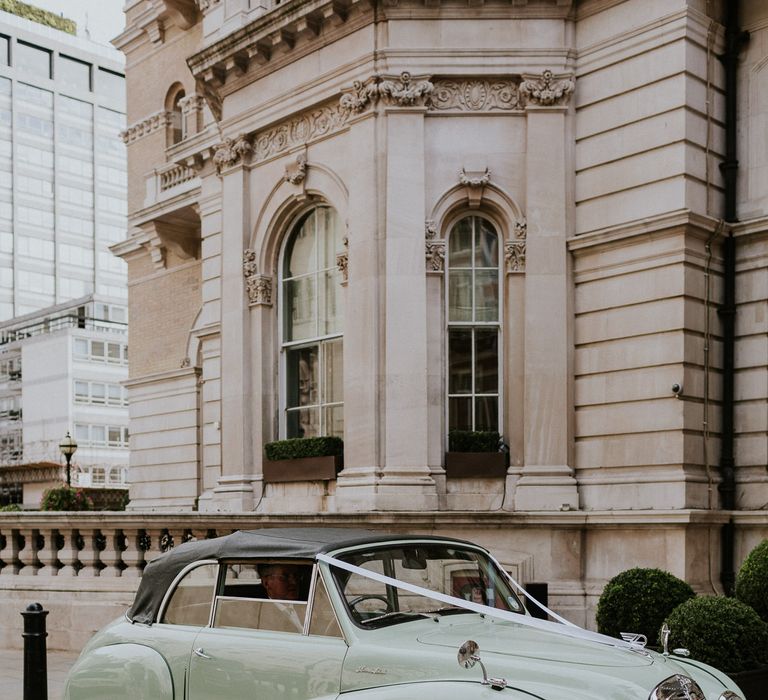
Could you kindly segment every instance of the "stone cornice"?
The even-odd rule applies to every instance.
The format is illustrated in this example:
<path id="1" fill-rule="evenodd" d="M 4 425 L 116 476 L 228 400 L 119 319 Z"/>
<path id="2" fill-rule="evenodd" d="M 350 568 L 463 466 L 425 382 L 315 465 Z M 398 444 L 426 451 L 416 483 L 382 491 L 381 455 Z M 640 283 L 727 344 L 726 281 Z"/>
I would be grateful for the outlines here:
<path id="1" fill-rule="evenodd" d="M 163 129 L 171 123 L 172 113 L 165 110 L 161 110 L 150 115 L 127 127 L 124 131 L 119 133 L 125 144 L 129 145 L 139 139 Z"/>

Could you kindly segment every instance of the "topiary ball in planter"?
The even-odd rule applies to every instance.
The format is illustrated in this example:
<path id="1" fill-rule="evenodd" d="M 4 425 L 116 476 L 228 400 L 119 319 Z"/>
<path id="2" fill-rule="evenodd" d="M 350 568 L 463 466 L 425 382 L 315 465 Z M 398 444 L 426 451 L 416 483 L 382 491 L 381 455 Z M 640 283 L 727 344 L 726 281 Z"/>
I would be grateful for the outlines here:
<path id="1" fill-rule="evenodd" d="M 735 592 L 737 599 L 750 606 L 756 611 L 763 621 L 768 622 L 768 539 L 764 541 L 755 547 L 746 558 L 737 575 Z"/>
<path id="2" fill-rule="evenodd" d="M 658 635 L 665 618 L 680 604 L 695 596 L 693 589 L 685 582 L 666 571 L 650 568 L 633 568 L 620 573 L 607 583 L 599 599 L 596 618 L 599 632 L 618 638 L 622 632 L 636 633 L 645 635 L 650 646 L 659 645 Z"/>
<path id="3" fill-rule="evenodd" d="M 727 674 L 758 668 L 768 663 L 768 626 L 751 607 L 734 598 L 701 596 L 687 601 L 675 609 L 666 620 L 671 630 L 669 648 L 683 647 L 689 650 L 693 659 L 712 665 Z"/>

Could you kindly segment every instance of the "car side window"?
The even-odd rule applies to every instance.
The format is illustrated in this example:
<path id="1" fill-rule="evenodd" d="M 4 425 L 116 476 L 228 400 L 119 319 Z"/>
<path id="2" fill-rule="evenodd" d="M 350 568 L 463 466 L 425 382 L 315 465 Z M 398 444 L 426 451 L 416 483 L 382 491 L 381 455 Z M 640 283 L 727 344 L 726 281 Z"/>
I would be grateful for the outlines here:
<path id="1" fill-rule="evenodd" d="M 341 638 L 343 636 L 334 612 L 325 586 L 322 579 L 318 576 L 313 599 L 309 630 L 309 635 L 317 635 L 335 637 Z"/>
<path id="2" fill-rule="evenodd" d="M 292 562 L 265 561 L 257 563 L 227 563 L 221 593 L 217 596 L 214 617 L 214 627 L 245 628 L 280 632 L 302 633 L 307 610 L 307 592 L 312 565 Z"/>
<path id="3" fill-rule="evenodd" d="M 208 624 L 213 601 L 218 571 L 218 564 L 210 563 L 193 568 L 181 579 L 173 592 L 162 617 L 162 622 L 168 624 L 203 626 Z"/>

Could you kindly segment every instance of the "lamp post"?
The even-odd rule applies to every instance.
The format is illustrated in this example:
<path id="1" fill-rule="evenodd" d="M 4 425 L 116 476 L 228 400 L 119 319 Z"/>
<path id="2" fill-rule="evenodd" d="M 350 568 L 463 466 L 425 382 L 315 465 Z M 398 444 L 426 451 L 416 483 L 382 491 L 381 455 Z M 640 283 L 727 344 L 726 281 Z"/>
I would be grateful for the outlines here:
<path id="1" fill-rule="evenodd" d="M 76 451 L 78 446 L 75 440 L 70 435 L 69 430 L 66 435 L 59 445 L 60 450 L 66 460 L 66 477 L 67 487 L 71 487 L 71 476 L 70 465 L 72 456 Z"/>

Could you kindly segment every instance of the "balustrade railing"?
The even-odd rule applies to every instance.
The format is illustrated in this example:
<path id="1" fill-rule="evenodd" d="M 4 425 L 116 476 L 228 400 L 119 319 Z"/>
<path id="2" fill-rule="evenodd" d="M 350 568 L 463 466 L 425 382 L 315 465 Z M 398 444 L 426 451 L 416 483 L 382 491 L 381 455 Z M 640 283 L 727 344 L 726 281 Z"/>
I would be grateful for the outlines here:
<path id="1" fill-rule="evenodd" d="M 196 178 L 196 172 L 191 168 L 176 163 L 171 166 L 158 172 L 159 180 L 160 192 L 164 192 L 175 187 Z"/>
<path id="2" fill-rule="evenodd" d="M 41 577 L 70 577 L 139 578 L 147 562 L 183 542 L 221 536 L 246 527 L 259 527 L 253 520 L 218 516 L 199 516 L 195 514 L 158 514 L 146 515 L 94 513 L 12 513 L 0 514 L 0 590 L 6 577 L 36 576 Z"/>

